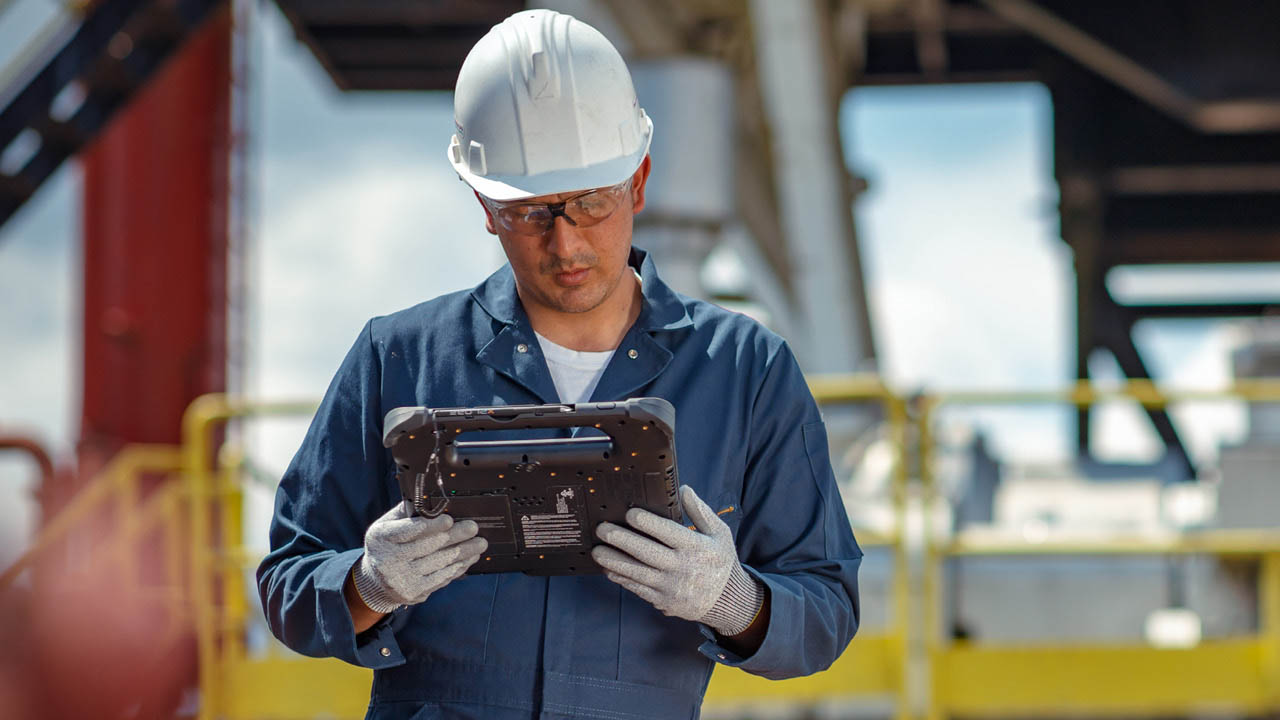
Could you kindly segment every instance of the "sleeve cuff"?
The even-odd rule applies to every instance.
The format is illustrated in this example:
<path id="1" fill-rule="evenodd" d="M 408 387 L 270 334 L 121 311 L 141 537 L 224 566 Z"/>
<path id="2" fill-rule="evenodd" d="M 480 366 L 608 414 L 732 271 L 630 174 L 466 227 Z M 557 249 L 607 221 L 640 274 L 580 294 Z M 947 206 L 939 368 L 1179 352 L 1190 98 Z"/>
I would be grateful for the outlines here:
<path id="1" fill-rule="evenodd" d="M 780 638 L 790 637 L 788 628 L 778 626 L 784 623 L 788 613 L 793 613 L 795 609 L 792 604 L 795 600 L 785 590 L 748 566 L 742 565 L 746 576 L 754 581 L 762 599 L 765 586 L 770 594 L 770 605 L 769 624 L 764 641 L 754 654 L 745 658 L 720 645 L 714 629 L 704 624 L 698 625 L 706 640 L 699 648 L 700 653 L 718 663 L 769 677 L 767 670 L 777 666 L 779 661 L 795 650 L 786 646 L 792 641 Z"/>
<path id="2" fill-rule="evenodd" d="M 762 584 L 746 573 L 739 562 L 733 569 L 720 596 L 711 609 L 700 621 L 716 629 L 721 635 L 730 636 L 742 633 L 755 619 L 763 604 L 764 598 L 764 590 Z"/>
<path id="3" fill-rule="evenodd" d="M 374 669 L 384 669 L 404 664 L 405 660 L 392 629 L 393 614 L 385 617 L 366 631 L 357 635 L 343 590 L 346 579 L 364 551 L 358 548 L 334 556 L 317 571 L 316 582 L 318 597 L 319 628 L 329 653 L 350 663 Z"/>

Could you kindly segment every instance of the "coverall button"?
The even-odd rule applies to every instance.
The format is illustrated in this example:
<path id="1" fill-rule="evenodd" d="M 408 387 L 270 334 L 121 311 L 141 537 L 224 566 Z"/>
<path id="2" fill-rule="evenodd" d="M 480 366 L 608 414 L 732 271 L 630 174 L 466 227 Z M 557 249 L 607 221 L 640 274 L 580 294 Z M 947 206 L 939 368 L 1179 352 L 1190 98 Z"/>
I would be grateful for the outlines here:
<path id="1" fill-rule="evenodd" d="M 718 654 L 717 657 L 721 660 L 726 660 L 726 655 L 724 654 Z"/>
<path id="2" fill-rule="evenodd" d="M 520 353 L 525 353 L 529 350 L 527 344 L 521 343 L 516 346 L 517 351 Z"/>
<path id="3" fill-rule="evenodd" d="M 634 349 L 629 349 L 627 354 L 629 358 L 634 359 L 638 358 L 638 352 Z"/>
<path id="4" fill-rule="evenodd" d="M 391 652 L 389 648 L 385 647 L 382 647 L 380 651 L 381 655 L 385 657 L 390 656 Z"/>

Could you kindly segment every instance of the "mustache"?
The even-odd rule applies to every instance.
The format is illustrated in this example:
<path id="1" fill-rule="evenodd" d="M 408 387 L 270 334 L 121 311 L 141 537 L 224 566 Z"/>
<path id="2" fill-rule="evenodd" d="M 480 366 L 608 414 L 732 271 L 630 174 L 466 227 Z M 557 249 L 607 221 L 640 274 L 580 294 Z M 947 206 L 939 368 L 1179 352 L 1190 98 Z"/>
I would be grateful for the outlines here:
<path id="1" fill-rule="evenodd" d="M 539 267 L 540 271 L 545 274 L 549 274 L 566 271 L 572 269 L 581 269 L 585 267 L 592 267 L 598 263 L 598 257 L 590 253 L 579 253 L 566 258 L 554 258 L 542 262 Z"/>

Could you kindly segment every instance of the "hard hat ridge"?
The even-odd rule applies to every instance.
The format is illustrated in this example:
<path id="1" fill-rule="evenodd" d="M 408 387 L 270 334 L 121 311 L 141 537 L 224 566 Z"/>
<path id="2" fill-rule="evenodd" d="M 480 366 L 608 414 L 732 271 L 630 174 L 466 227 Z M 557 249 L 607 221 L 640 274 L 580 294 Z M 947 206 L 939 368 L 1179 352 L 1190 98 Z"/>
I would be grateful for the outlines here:
<path id="1" fill-rule="evenodd" d="M 461 178 L 484 196 L 502 201 L 616 185 L 630 177 L 647 155 L 653 124 L 639 106 L 630 75 L 619 53 L 597 30 L 572 17 L 544 9 L 519 12 L 495 26 L 473 47 L 460 71 L 455 92 L 455 123 L 457 130 L 449 145 L 449 159 Z"/>

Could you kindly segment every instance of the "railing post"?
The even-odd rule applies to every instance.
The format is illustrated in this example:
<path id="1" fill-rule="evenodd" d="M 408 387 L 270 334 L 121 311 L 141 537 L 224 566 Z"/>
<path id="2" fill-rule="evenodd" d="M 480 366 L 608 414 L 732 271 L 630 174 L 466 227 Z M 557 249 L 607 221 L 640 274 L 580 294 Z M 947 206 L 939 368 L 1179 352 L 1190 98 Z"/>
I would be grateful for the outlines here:
<path id="1" fill-rule="evenodd" d="M 923 610 L 923 661 L 920 666 L 923 670 L 927 700 L 926 719 L 940 720 L 946 716 L 939 690 L 939 660 L 944 650 L 941 625 L 942 609 L 941 587 L 942 557 L 933 525 L 938 489 L 933 472 L 933 448 L 932 421 L 937 399 L 926 396 L 915 397 L 916 442 L 917 459 L 922 499 L 921 503 L 922 553 L 921 590 Z"/>
<path id="2" fill-rule="evenodd" d="M 189 406 L 183 417 L 183 458 L 190 513 L 189 539 L 190 601 L 197 644 L 197 668 L 200 692 L 196 720 L 213 720 L 220 705 L 219 682 L 217 664 L 217 622 L 213 594 L 214 557 L 211 547 L 212 542 L 210 506 L 214 491 L 213 487 L 210 428 L 213 423 L 227 416 L 226 397 L 214 394 L 199 397 Z"/>
<path id="3" fill-rule="evenodd" d="M 1267 695 L 1266 702 L 1271 712 L 1280 712 L 1280 552 L 1272 551 L 1261 556 L 1258 593 L 1259 620 L 1259 634 L 1262 640 L 1261 668 Z"/>
<path id="4" fill-rule="evenodd" d="M 219 453 L 230 457 L 221 458 L 221 469 L 218 475 L 219 518 L 221 522 L 221 539 L 219 569 L 223 614 L 220 624 L 221 649 L 225 656 L 240 659 L 244 657 L 246 650 L 243 633 L 248 617 L 246 597 L 247 590 L 241 570 L 244 557 L 243 496 L 238 479 L 243 463 L 243 455 L 238 451 Z"/>
<path id="5" fill-rule="evenodd" d="M 908 440 L 909 419 L 905 403 L 901 398 L 886 390 L 883 399 L 888 418 L 895 458 L 891 488 L 895 522 L 893 539 L 892 631 L 896 638 L 896 645 L 899 680 L 896 714 L 897 720 L 911 720 L 914 716 L 910 692 L 912 671 L 910 593 L 910 564 L 906 544 L 907 510 L 909 491 L 910 453 Z"/>

